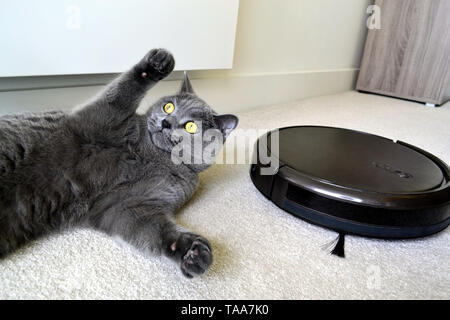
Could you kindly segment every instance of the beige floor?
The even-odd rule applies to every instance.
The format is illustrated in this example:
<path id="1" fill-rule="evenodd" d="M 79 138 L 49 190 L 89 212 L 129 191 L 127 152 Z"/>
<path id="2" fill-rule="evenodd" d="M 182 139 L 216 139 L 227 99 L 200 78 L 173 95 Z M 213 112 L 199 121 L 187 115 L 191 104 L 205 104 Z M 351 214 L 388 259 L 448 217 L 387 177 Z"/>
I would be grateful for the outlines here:
<path id="1" fill-rule="evenodd" d="M 404 241 L 384 241 L 347 236 L 346 241 L 346 260 L 331 256 L 320 247 L 336 238 L 335 233 L 299 220 L 284 212 L 265 199 L 252 185 L 246 165 L 216 165 L 201 175 L 201 185 L 195 196 L 178 216 L 178 221 L 183 225 L 206 236 L 212 242 L 215 260 L 208 275 L 192 280 L 185 279 L 174 265 L 164 259 L 144 257 L 127 247 L 122 247 L 104 235 L 86 229 L 53 236 L 31 244 L 0 263 L 0 298 L 83 298 L 198 299 L 318 299 L 342 298 L 346 299 L 401 298 L 450 298 L 450 229 L 425 239 Z M 270 129 L 283 126 L 312 124 L 344 127 L 359 130 L 409 142 L 435 154 L 450 164 L 450 105 L 434 109 L 415 103 L 373 95 L 346 92 L 339 94 L 268 107 L 240 114 L 240 128 Z"/>

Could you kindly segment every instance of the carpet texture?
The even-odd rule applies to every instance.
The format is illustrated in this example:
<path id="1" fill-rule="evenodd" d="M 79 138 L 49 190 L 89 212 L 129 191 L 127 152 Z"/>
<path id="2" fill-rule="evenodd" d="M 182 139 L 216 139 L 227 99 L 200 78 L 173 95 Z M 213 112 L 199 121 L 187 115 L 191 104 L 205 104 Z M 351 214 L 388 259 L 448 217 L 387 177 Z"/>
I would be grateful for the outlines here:
<path id="1" fill-rule="evenodd" d="M 261 195 L 252 184 L 248 172 L 248 165 L 215 165 L 201 175 L 200 187 L 194 197 L 177 216 L 177 221 L 184 226 L 207 237 L 213 245 L 214 262 L 207 275 L 191 280 L 183 277 L 178 267 L 164 258 L 144 256 L 127 246 L 122 246 L 103 234 L 89 230 L 77 230 L 47 237 L 26 246 L 0 263 L 0 299 L 28 298 L 85 299 L 318 299 L 416 299 L 421 298 L 450 299 L 450 228 L 434 236 L 417 240 L 399 241 L 374 240 L 351 236 L 346 237 L 346 260 L 331 255 L 321 247 L 335 239 L 336 233 L 307 223 L 284 212 Z M 346 92 L 341 94 L 312 98 L 307 100 L 261 108 L 240 114 L 240 128 L 272 129 L 292 125 L 318 125 L 335 126 L 364 131 L 411 143 L 432 153 L 450 164 L 450 104 L 434 109 L 421 104 L 374 95 Z"/>

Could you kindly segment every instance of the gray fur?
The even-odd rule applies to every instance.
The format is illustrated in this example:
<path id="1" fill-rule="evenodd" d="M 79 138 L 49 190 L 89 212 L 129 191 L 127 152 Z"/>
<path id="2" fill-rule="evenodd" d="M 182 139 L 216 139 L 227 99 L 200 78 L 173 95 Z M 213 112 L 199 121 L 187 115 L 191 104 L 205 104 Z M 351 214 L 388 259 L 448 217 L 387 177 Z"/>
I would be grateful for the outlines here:
<path id="1" fill-rule="evenodd" d="M 204 273 L 212 262 L 211 246 L 207 240 L 176 225 L 173 220 L 173 215 L 195 192 L 198 181 L 198 172 L 206 169 L 210 164 L 174 164 L 171 160 L 171 150 L 174 144 L 169 138 L 172 130 L 182 127 L 187 119 L 201 121 L 203 127 L 220 129 L 226 138 L 226 131 L 237 126 L 237 118 L 229 115 L 226 121 L 194 94 L 188 79 L 183 82 L 182 89 L 178 94 L 163 98 L 150 108 L 146 115 L 139 115 L 135 113 L 144 95 L 149 89 L 173 70 L 175 62 L 171 54 L 163 49 L 153 49 L 139 63 L 116 79 L 91 102 L 87 103 L 81 110 L 68 114 L 61 112 L 27 113 L 0 117 L 0 257 L 4 257 L 25 243 L 49 233 L 74 227 L 90 227 L 121 238 L 142 251 L 165 254 L 179 264 L 184 275 L 191 277 Z M 162 107 L 169 101 L 175 104 L 175 111 L 170 115 L 164 114 Z"/>

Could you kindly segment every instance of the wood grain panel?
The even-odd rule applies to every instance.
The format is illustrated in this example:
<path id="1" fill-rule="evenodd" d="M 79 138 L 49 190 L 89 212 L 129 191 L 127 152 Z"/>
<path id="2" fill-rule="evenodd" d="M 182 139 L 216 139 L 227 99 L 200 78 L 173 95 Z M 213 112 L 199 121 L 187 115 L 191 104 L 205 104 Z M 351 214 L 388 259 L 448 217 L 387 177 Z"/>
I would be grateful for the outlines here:
<path id="1" fill-rule="evenodd" d="M 368 30 L 363 58 L 357 84 L 357 90 L 384 94 L 402 98 L 437 104 L 443 103 L 450 74 L 450 0 L 378 0 L 374 3 L 381 8 L 381 30 Z"/>

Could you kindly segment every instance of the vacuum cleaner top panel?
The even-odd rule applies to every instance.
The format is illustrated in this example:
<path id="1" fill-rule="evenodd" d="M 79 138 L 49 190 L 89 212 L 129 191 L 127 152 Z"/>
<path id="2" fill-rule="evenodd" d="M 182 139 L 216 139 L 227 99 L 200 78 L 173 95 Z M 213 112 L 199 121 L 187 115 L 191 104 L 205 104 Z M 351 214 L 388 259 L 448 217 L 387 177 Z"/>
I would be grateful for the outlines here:
<path id="1" fill-rule="evenodd" d="M 271 139 L 267 140 L 268 148 L 274 156 L 278 157 L 281 163 L 290 167 L 296 171 L 322 182 L 353 189 L 383 193 L 411 193 L 427 191 L 439 187 L 444 181 L 442 170 L 429 158 L 413 149 L 385 138 L 356 131 L 329 127 L 307 126 L 283 128 L 279 130 L 279 150 L 270 146 Z"/>

